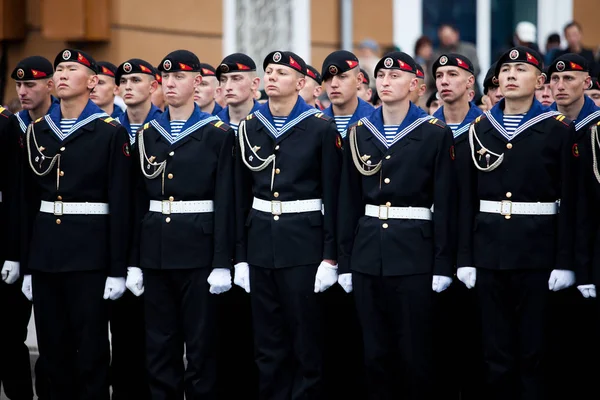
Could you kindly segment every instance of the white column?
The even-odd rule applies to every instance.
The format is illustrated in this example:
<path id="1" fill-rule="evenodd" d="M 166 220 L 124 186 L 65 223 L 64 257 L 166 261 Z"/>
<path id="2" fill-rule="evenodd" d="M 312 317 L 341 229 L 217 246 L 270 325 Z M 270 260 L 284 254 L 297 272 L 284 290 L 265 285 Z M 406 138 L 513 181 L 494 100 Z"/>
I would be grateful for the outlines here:
<path id="1" fill-rule="evenodd" d="M 237 30 L 236 9 L 236 0 L 223 0 L 223 26 L 222 49 L 222 58 L 237 51 L 236 28 Z"/>
<path id="2" fill-rule="evenodd" d="M 303 58 L 308 65 L 311 61 L 311 4 L 310 0 L 295 0 L 292 15 L 292 51 L 294 52 Z"/>
<path id="3" fill-rule="evenodd" d="M 555 32 L 560 34 L 564 45 L 563 29 L 566 24 L 572 21 L 573 17 L 573 0 L 537 0 L 537 25 L 538 45 L 542 51 L 545 51 L 545 46 L 548 35 Z"/>
<path id="4" fill-rule="evenodd" d="M 492 27 L 491 12 L 491 0 L 477 0 L 476 7 L 476 28 L 477 36 L 476 45 L 480 68 L 480 72 L 478 78 L 478 83 L 482 88 L 485 75 L 491 63 L 491 31 Z"/>
<path id="5" fill-rule="evenodd" d="M 353 50 L 353 0 L 341 0 L 340 9 L 341 43 L 343 49 L 352 52 Z"/>
<path id="6" fill-rule="evenodd" d="M 393 43 L 406 53 L 414 56 L 414 46 L 417 40 L 422 34 L 422 4 L 423 0 L 393 0 Z"/>

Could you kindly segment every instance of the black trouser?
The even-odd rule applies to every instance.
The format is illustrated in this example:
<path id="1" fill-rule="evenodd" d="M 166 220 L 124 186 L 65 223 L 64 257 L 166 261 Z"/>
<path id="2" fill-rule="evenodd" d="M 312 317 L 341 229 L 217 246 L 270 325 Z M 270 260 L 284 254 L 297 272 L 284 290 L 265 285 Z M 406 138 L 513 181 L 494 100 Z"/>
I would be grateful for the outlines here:
<path id="1" fill-rule="evenodd" d="M 2 309 L 0 316 L 2 321 L 0 331 L 0 381 L 8 398 L 12 400 L 31 400 L 33 396 L 29 351 L 25 343 L 27 336 L 27 328 L 31 315 L 32 305 L 21 292 L 22 278 L 9 285 L 0 280 L 0 305 Z"/>
<path id="2" fill-rule="evenodd" d="M 108 320 L 107 303 L 103 298 L 106 276 L 103 271 L 83 271 L 79 272 L 50 273 L 32 272 L 32 286 L 38 344 L 40 351 L 43 355 L 43 368 L 48 377 L 48 399 L 53 400 L 105 400 L 109 399 L 108 374 L 110 355 L 108 333 Z"/>
<path id="3" fill-rule="evenodd" d="M 259 372 L 259 398 L 266 400 L 295 400 L 300 399 L 313 400 L 322 398 L 322 345 L 321 312 L 318 295 L 314 293 L 314 287 L 317 265 L 277 269 L 268 269 L 250 266 L 251 301 L 255 343 L 256 361 Z"/>
<path id="4" fill-rule="evenodd" d="M 208 400 L 216 398 L 217 337 L 216 308 L 216 295 L 210 294 L 207 280 L 211 269 L 167 270 L 144 269 L 144 295 L 146 330 L 147 361 L 151 396 L 151 400 L 183 400 L 185 394 L 186 400 Z M 183 369 L 184 343 L 186 352 L 187 368 Z"/>
<path id="5" fill-rule="evenodd" d="M 254 358 L 254 347 L 250 299 L 250 295 L 238 286 L 233 285 L 232 289 L 225 293 L 216 296 L 218 314 L 217 318 L 219 335 L 218 340 L 218 363 L 217 386 L 219 399 L 235 399 L 254 400 L 258 398 L 258 373 Z M 232 377 L 235 377 L 235 382 L 232 382 Z"/>
<path id="6" fill-rule="evenodd" d="M 146 368 L 146 358 L 144 312 L 144 305 L 143 296 L 137 297 L 127 290 L 121 298 L 110 303 L 110 325 L 112 348 L 112 356 L 110 372 L 110 379 L 112 387 L 112 400 L 147 400 L 150 396 Z"/>
<path id="7" fill-rule="evenodd" d="M 435 398 L 439 400 L 479 400 L 484 399 L 483 392 L 483 359 L 480 314 L 477 296 L 475 289 L 469 289 L 461 282 L 455 279 L 448 289 L 440 293 L 434 293 L 435 302 L 434 343 L 434 349 L 436 372 Z"/>
<path id="8" fill-rule="evenodd" d="M 363 334 L 367 380 L 368 398 L 374 400 L 401 399 L 432 399 L 434 380 L 432 325 L 433 303 L 432 278 L 431 274 L 391 277 L 372 276 L 354 272 L 353 277 L 353 284 L 358 315 Z"/>
<path id="9" fill-rule="evenodd" d="M 544 356 L 546 345 L 546 334 L 547 308 L 549 295 L 548 282 L 550 273 L 546 270 L 487 270 L 478 268 L 476 287 L 481 307 L 482 330 L 487 390 L 485 398 L 492 400 L 546 400 L 544 384 Z"/>

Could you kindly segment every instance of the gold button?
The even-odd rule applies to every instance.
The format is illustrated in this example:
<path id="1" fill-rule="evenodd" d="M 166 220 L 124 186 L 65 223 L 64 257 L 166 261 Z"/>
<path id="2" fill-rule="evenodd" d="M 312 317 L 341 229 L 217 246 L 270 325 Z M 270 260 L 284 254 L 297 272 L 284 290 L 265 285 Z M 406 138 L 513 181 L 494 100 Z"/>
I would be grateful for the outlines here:
<path id="1" fill-rule="evenodd" d="M 57 200 L 60 201 L 62 200 L 62 196 L 58 195 L 60 196 L 57 196 Z"/>
<path id="2" fill-rule="evenodd" d="M 275 171 L 276 174 L 280 174 L 280 170 L 278 167 Z"/>
<path id="3" fill-rule="evenodd" d="M 506 195 L 507 198 L 511 198 L 512 197 L 512 193 L 511 192 L 507 192 Z"/>
<path id="4" fill-rule="evenodd" d="M 505 215 L 505 219 L 509 220 L 510 218 L 511 220 L 511 215 Z"/>
<path id="5" fill-rule="evenodd" d="M 388 160 L 392 157 L 389 155 L 388 155 L 384 158 Z"/>
<path id="6" fill-rule="evenodd" d="M 512 143 L 509 143 L 506 145 L 507 149 L 512 149 L 513 146 Z"/>
<path id="7" fill-rule="evenodd" d="M 392 181 L 388 178 L 385 178 L 384 181 L 387 185 L 388 184 Z"/>
<path id="8" fill-rule="evenodd" d="M 167 177 L 169 178 L 167 179 L 173 179 L 174 175 L 171 173 L 169 173 Z"/>
<path id="9" fill-rule="evenodd" d="M 63 175 L 64 177 L 64 171 L 60 171 L 59 175 L 62 177 Z"/>
<path id="10" fill-rule="evenodd" d="M 57 219 L 56 222 L 57 225 L 60 225 L 61 224 L 61 220 L 59 219 Z"/>
<path id="11" fill-rule="evenodd" d="M 278 145 L 276 145 L 275 148 L 275 150 L 279 150 L 280 146 Z"/>
<path id="12" fill-rule="evenodd" d="M 385 229 L 389 228 L 388 227 L 388 224 L 386 223 L 385 223 L 381 226 Z"/>
<path id="13" fill-rule="evenodd" d="M 174 154 L 174 151 L 171 151 L 169 154 L 169 156 L 174 156 L 175 152 Z"/>
<path id="14" fill-rule="evenodd" d="M 172 201 L 170 202 L 174 201 L 174 197 L 172 196 L 170 196 L 169 199 L 169 201 Z"/>
<path id="15" fill-rule="evenodd" d="M 61 152 L 65 151 L 65 147 L 61 147 L 60 150 Z"/>
<path id="16" fill-rule="evenodd" d="M 275 198 L 278 198 L 279 197 L 279 193 L 278 192 L 274 192 L 274 194 L 273 194 Z"/>
<path id="17" fill-rule="evenodd" d="M 169 217 L 168 216 L 165 220 L 166 223 L 170 223 L 171 222 L 171 218 Z"/>
<path id="18" fill-rule="evenodd" d="M 274 216 L 274 220 L 277 221 L 279 220 L 279 216 L 275 215 L 277 216 Z"/>
<path id="19" fill-rule="evenodd" d="M 386 205 L 388 207 L 392 206 L 391 205 L 391 202 L 387 202 Z"/>

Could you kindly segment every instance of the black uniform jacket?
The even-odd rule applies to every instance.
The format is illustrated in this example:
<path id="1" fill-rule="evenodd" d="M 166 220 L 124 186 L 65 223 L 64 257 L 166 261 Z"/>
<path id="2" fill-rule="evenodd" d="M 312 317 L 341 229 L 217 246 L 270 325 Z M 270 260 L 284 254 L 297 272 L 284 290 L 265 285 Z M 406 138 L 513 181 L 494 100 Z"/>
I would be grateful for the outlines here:
<path id="1" fill-rule="evenodd" d="M 515 136 L 510 140 L 500 132 L 504 131 L 502 124 L 504 104 L 503 100 L 474 122 L 474 155 L 467 143 L 457 154 L 458 170 L 464 183 L 465 194 L 461 196 L 459 219 L 459 239 L 458 266 L 471 266 L 489 269 L 573 269 L 572 257 L 575 178 L 573 171 L 575 146 L 575 127 L 562 115 L 544 108 L 535 100 L 515 132 Z M 556 215 L 512 215 L 508 218 L 504 215 L 479 211 L 480 200 L 515 202 L 536 202 L 551 203 L 560 200 L 560 213 Z M 502 154 L 504 159 L 496 169 L 485 171 L 477 169 L 473 160 L 482 168 L 486 169 L 497 161 Z"/>
<path id="2" fill-rule="evenodd" d="M 300 97 L 281 131 L 276 132 L 268 103 L 242 121 L 237 137 L 246 142 L 243 156 L 238 140 L 236 154 L 236 262 L 246 261 L 251 265 L 267 268 L 281 268 L 317 264 L 326 259 L 337 260 L 336 237 L 336 219 L 341 161 L 341 139 L 333 120 L 308 105 Z M 253 197 L 268 201 L 288 201 L 312 199 L 323 199 L 324 214 L 320 211 L 276 215 L 251 209 Z M 261 165 L 259 158 L 266 159 L 273 154 L 276 159 L 261 171 L 251 171 L 242 160 L 254 167 Z M 242 135 L 244 128 L 247 136 Z"/>
<path id="3" fill-rule="evenodd" d="M 9 111 L 0 106 L 0 217 L 3 222 L 0 232 L 0 261 L 9 260 L 17 261 L 20 259 L 19 244 L 19 237 L 20 219 L 18 203 L 19 201 L 18 193 L 19 189 L 18 182 L 20 166 L 18 157 L 20 150 L 19 144 L 21 144 L 19 132 L 12 129 L 14 117 Z"/>
<path id="4" fill-rule="evenodd" d="M 217 118 L 202 112 L 196 105 L 194 111 L 175 140 L 170 133 L 170 114 L 168 110 L 158 118 L 145 125 L 138 137 L 134 152 L 135 197 L 136 219 L 130 265 L 154 269 L 231 268 L 234 242 L 233 150 L 235 137 L 232 129 Z M 165 215 L 159 212 L 149 212 L 149 200 L 164 201 L 196 201 L 209 200 L 214 202 L 214 212 Z M 166 167 L 154 178 L 147 177 L 158 171 L 162 162 Z"/>
<path id="5" fill-rule="evenodd" d="M 356 129 L 358 154 L 367 165 L 374 166 L 381 162 L 381 171 L 371 176 L 365 176 L 360 173 L 352 158 L 349 136 L 345 139 L 338 219 L 340 248 L 339 273 L 355 271 L 371 275 L 395 276 L 430 273 L 451 276 L 454 263 L 452 220 L 456 207 L 455 172 L 453 164 L 453 132 L 440 120 L 430 117 L 417 107 L 412 104 L 408 113 L 398 130 L 395 143 L 388 147 L 384 143 L 382 110 L 377 108 L 369 118 L 362 118 L 352 129 Z M 376 217 L 365 216 L 365 208 L 367 204 L 379 206 L 434 208 L 433 220 L 405 219 L 394 219 L 382 220 Z"/>
<path id="6" fill-rule="evenodd" d="M 50 113 L 34 122 L 31 132 L 25 139 L 23 201 L 26 211 L 26 246 L 28 245 L 26 268 L 33 271 L 56 272 L 102 270 L 109 276 L 126 276 L 127 247 L 130 229 L 129 219 L 130 209 L 130 159 L 128 132 L 89 100 L 70 133 L 66 137 L 60 130 L 61 106 L 51 108 Z M 39 212 L 41 200 L 52 202 L 88 202 L 109 203 L 110 215 L 57 215 Z"/>

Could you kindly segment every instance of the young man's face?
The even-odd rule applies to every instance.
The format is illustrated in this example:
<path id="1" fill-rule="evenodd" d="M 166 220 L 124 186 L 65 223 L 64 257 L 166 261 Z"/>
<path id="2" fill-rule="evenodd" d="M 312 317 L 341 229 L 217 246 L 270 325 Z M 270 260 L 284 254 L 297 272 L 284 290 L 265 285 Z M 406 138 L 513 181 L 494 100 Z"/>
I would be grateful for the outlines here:
<path id="1" fill-rule="evenodd" d="M 212 76 L 203 77 L 202 81 L 199 86 L 196 87 L 194 93 L 194 100 L 197 105 L 201 108 L 208 106 L 213 100 L 214 102 L 215 93 L 218 83 L 216 77 Z"/>
<path id="2" fill-rule="evenodd" d="M 136 106 L 146 102 L 152 95 L 156 91 L 158 84 L 154 77 L 147 74 L 136 73 L 134 74 L 123 75 L 120 79 L 119 91 L 122 98 L 127 106 Z"/>
<path id="3" fill-rule="evenodd" d="M 170 106 L 175 107 L 179 107 L 184 105 L 191 99 L 193 99 L 195 88 L 201 84 L 202 77 L 198 72 L 180 71 L 174 72 L 162 72 L 162 87 L 166 103 Z"/>
<path id="4" fill-rule="evenodd" d="M 316 98 L 321 94 L 322 88 L 315 80 L 311 78 L 307 78 L 306 83 L 302 90 L 300 91 L 300 95 L 306 102 L 311 104 L 315 102 Z"/>
<path id="5" fill-rule="evenodd" d="M 51 94 L 53 87 L 53 82 L 49 77 L 48 79 L 44 79 L 25 81 L 16 81 L 16 90 L 22 110 L 34 110 L 44 103 L 44 102 Z"/>
<path id="6" fill-rule="evenodd" d="M 341 106 L 351 101 L 357 97 L 357 92 L 362 83 L 362 76 L 357 66 L 353 69 L 334 76 L 328 75 L 327 79 L 324 80 L 324 86 L 331 103 L 337 106 Z"/>
<path id="7" fill-rule="evenodd" d="M 533 95 L 536 89 L 540 89 L 543 85 L 543 77 L 538 69 L 532 65 L 525 63 L 506 63 L 501 66 L 498 78 L 500 89 L 506 99 L 521 99 Z"/>
<path id="8" fill-rule="evenodd" d="M 53 81 L 56 88 L 56 94 L 59 99 L 69 99 L 84 95 L 89 96 L 90 91 L 95 87 L 98 81 L 98 77 L 87 67 L 81 64 L 73 62 L 63 62 L 57 65 L 55 72 L 53 76 Z"/>
<path id="9" fill-rule="evenodd" d="M 549 83 L 545 83 L 547 84 L 543 84 L 541 88 L 535 90 L 535 96 L 538 101 L 545 107 L 547 107 L 551 105 L 554 101 L 553 97 L 552 96 L 552 91 Z"/>
<path id="10" fill-rule="evenodd" d="M 451 104 L 463 98 L 468 91 L 472 88 L 474 81 L 473 75 L 466 71 L 458 67 L 452 66 L 444 66 L 438 68 L 435 75 L 436 83 L 436 87 L 439 94 L 444 103 Z"/>
<path id="11" fill-rule="evenodd" d="M 114 103 L 114 98 L 118 92 L 118 87 L 115 82 L 115 78 L 106 75 L 100 74 L 98 77 L 98 82 L 90 94 L 90 99 L 97 105 L 102 108 Z"/>
<path id="12" fill-rule="evenodd" d="M 381 69 L 377 72 L 376 81 L 376 85 L 378 94 L 381 100 L 382 104 L 389 104 L 399 102 L 410 99 L 410 93 L 417 90 L 417 79 L 415 74 L 395 69 Z"/>
<path id="13" fill-rule="evenodd" d="M 423 78 L 417 78 L 417 90 L 411 92 L 411 102 L 414 104 L 418 104 L 419 101 L 421 97 L 425 94 L 427 87 Z"/>
<path id="14" fill-rule="evenodd" d="M 255 74 L 254 72 L 233 72 L 229 73 L 222 73 L 220 77 L 219 89 L 226 105 L 231 105 L 236 106 L 244 103 L 254 96 L 260 80 Z"/>
<path id="15" fill-rule="evenodd" d="M 165 98 L 163 90 L 161 84 L 158 84 L 155 91 L 153 92 L 151 96 L 151 100 L 152 104 L 159 108 L 159 109 L 164 110 L 165 104 Z"/>
<path id="16" fill-rule="evenodd" d="M 367 84 L 363 83 L 361 83 L 358 89 L 358 97 L 363 100 L 367 102 L 370 102 L 372 97 L 372 90 Z"/>
<path id="17" fill-rule="evenodd" d="M 264 81 L 266 94 L 270 98 L 282 98 L 289 97 L 300 92 L 304 86 L 306 81 L 305 77 L 299 72 L 290 67 L 278 64 L 269 64 L 265 70 Z"/>
<path id="18" fill-rule="evenodd" d="M 585 89 L 589 87 L 591 79 L 588 73 L 577 71 L 565 71 L 563 72 L 553 72 L 550 78 L 550 86 L 554 100 L 559 106 L 569 106 L 584 96 Z"/>
<path id="19" fill-rule="evenodd" d="M 488 88 L 488 91 L 487 96 L 489 97 L 492 107 L 496 104 L 504 97 L 499 87 L 495 86 L 491 86 L 493 87 Z"/>
<path id="20" fill-rule="evenodd" d="M 577 26 L 572 26 L 565 30 L 565 38 L 569 45 L 569 47 L 576 47 L 580 45 L 582 38 L 581 32 Z"/>
<path id="21" fill-rule="evenodd" d="M 585 91 L 585 95 L 586 95 L 592 99 L 596 105 L 600 107 L 600 90 L 598 89 L 590 89 L 592 90 L 587 90 Z"/>

